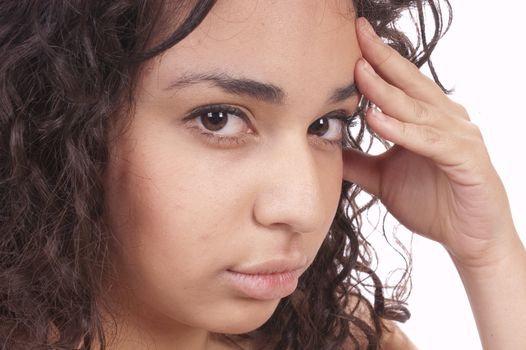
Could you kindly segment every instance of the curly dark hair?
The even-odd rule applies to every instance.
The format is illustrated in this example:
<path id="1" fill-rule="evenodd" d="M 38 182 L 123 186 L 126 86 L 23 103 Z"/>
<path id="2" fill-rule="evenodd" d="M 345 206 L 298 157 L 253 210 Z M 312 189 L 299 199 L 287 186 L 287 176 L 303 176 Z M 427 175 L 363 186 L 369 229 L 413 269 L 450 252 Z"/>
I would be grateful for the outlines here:
<path id="1" fill-rule="evenodd" d="M 113 240 L 104 219 L 102 175 L 108 160 L 108 130 L 110 122 L 118 115 L 125 118 L 133 108 L 133 91 L 141 65 L 179 42 L 198 26 L 214 5 L 215 0 L 187 0 L 168 5 L 165 1 L 143 0 L 55 0 L 49 1 L 5 0 L 0 3 L 0 349 L 93 349 L 95 343 L 106 350 L 108 341 L 103 331 L 99 300 L 104 291 L 104 282 Z M 404 278 L 390 296 L 371 266 L 374 250 L 361 233 L 362 214 L 378 201 L 374 197 L 365 205 L 357 205 L 360 188 L 352 183 L 343 181 L 339 207 L 334 220 L 314 262 L 301 277 L 296 292 L 281 300 L 271 318 L 259 328 L 249 333 L 225 338 L 247 338 L 257 345 L 281 349 L 342 349 L 344 345 L 358 349 L 378 349 L 383 329 L 382 319 L 404 321 L 409 318 L 402 292 L 408 280 Z M 451 23 L 451 7 L 448 1 L 430 0 L 353 0 L 355 15 L 366 17 L 382 37 L 403 56 L 419 67 L 427 63 L 436 82 L 447 92 L 438 79 L 429 56 Z M 414 43 L 396 26 L 397 20 L 407 11 L 418 14 L 414 20 L 418 42 Z M 163 18 L 167 8 L 178 18 L 178 27 L 171 33 L 165 33 Z M 368 131 L 360 111 L 361 128 L 355 141 L 360 148 Z M 435 29 L 429 40 L 426 34 L 425 19 L 430 13 Z M 373 283 L 373 302 L 362 294 L 367 288 L 365 278 Z M 448 10 L 448 21 L 444 23 L 444 9 Z"/>

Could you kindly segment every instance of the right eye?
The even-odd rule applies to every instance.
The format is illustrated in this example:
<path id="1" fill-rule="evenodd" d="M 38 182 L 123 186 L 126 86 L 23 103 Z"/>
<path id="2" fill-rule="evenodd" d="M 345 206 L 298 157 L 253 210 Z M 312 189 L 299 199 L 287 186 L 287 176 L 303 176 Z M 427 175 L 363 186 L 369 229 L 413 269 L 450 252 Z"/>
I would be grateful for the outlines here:
<path id="1" fill-rule="evenodd" d="M 185 119 L 185 123 L 188 128 L 199 133 L 202 136 L 209 140 L 219 144 L 229 143 L 233 143 L 237 144 L 244 143 L 245 134 L 250 134 L 254 132 L 248 126 L 248 116 L 240 109 L 230 105 L 211 105 L 198 108 L 191 112 L 189 116 Z"/>

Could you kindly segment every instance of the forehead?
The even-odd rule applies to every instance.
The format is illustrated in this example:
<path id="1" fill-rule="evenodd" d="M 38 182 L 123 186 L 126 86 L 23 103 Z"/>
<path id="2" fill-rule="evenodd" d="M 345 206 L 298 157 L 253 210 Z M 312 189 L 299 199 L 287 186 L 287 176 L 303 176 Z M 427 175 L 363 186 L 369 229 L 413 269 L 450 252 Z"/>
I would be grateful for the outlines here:
<path id="1" fill-rule="evenodd" d="M 355 61 L 361 56 L 355 35 L 354 18 L 351 2 L 346 0 L 292 0 L 288 1 L 252 0 L 220 0 L 199 26 L 183 40 L 160 56 L 153 60 L 146 72 L 156 73 L 155 83 L 159 89 L 167 86 L 181 72 L 197 72 L 224 71 L 262 81 L 270 81 L 288 90 L 302 87 L 306 91 L 313 88 L 330 90 L 336 85 L 342 85 L 352 80 Z"/>

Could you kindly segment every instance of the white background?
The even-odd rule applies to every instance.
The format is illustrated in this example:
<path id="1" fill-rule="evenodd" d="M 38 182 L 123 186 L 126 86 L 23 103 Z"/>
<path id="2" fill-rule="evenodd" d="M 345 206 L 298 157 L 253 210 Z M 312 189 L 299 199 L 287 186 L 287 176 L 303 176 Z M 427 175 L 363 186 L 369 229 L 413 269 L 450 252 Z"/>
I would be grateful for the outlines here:
<path id="1" fill-rule="evenodd" d="M 480 127 L 493 163 L 505 185 L 511 205 L 515 223 L 523 242 L 526 242 L 526 219 L 523 208 L 526 197 L 526 169 L 525 144 L 526 114 L 522 106 L 526 98 L 526 38 L 526 5 L 520 1 L 504 0 L 496 2 L 468 0 L 453 1 L 453 25 L 435 51 L 433 61 L 442 82 L 449 88 L 454 87 L 456 91 L 451 98 L 465 106 L 470 114 L 471 120 Z M 421 350 L 451 350 L 460 349 L 477 350 L 482 349 L 466 295 L 454 266 L 443 248 L 437 243 L 415 236 L 413 243 L 413 289 L 408 301 L 412 318 L 400 326 Z"/>

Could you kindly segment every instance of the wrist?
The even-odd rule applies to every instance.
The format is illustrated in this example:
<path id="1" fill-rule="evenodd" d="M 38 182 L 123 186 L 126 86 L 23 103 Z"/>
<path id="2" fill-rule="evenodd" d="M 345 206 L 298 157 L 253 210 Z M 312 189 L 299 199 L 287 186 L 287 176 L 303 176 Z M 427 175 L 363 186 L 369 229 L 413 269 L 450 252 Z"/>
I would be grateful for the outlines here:
<path id="1" fill-rule="evenodd" d="M 486 277 L 490 278 L 494 277 L 496 273 L 501 273 L 526 266 L 526 251 L 522 242 L 514 227 L 501 233 L 499 240 L 487 245 L 478 256 L 467 259 L 461 258 L 450 252 L 449 253 L 455 266 L 459 272 L 462 278 L 467 277 L 483 278 Z"/>
<path id="2" fill-rule="evenodd" d="M 526 252 L 518 234 L 514 229 L 513 234 L 509 232 L 502 232 L 503 237 L 509 237 L 500 244 L 496 244 L 493 249 L 487 250 L 487 255 L 482 256 L 478 259 L 473 259 L 467 262 L 456 257 L 450 253 L 464 285 L 474 316 L 484 349 L 499 349 L 503 350 L 526 349 L 526 339 L 522 329 L 526 321 L 526 260 Z"/>

